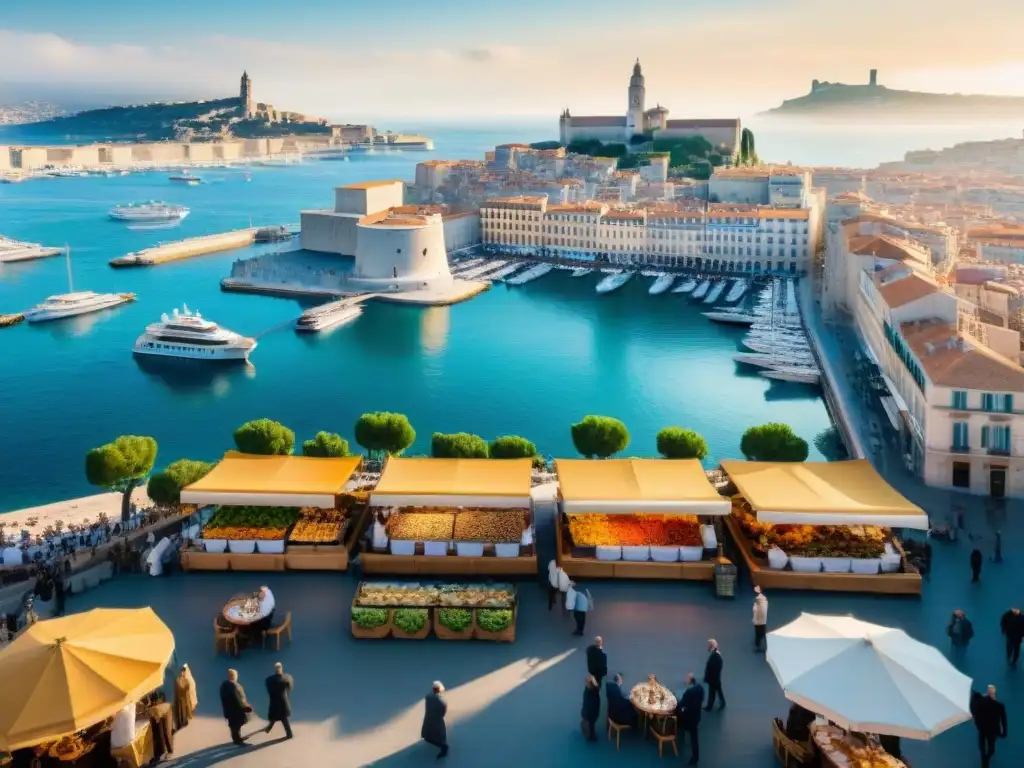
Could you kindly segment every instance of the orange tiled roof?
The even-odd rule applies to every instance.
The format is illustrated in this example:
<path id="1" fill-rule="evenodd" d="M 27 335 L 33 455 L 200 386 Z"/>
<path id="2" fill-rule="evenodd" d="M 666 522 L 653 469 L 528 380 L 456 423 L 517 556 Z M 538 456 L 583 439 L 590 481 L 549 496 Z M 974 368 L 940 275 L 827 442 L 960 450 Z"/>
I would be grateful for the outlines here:
<path id="1" fill-rule="evenodd" d="M 901 333 L 933 383 L 939 386 L 999 392 L 1024 392 L 1024 369 L 992 351 L 962 336 L 954 324 L 937 321 L 927 321 L 922 323 L 904 323 L 901 327 Z M 951 339 L 957 342 L 950 344 Z"/>
<path id="2" fill-rule="evenodd" d="M 876 275 L 875 283 L 883 299 L 890 308 L 894 309 L 913 302 L 932 294 L 940 292 L 939 286 L 933 281 L 927 279 L 916 273 L 911 274 L 884 284 Z"/>

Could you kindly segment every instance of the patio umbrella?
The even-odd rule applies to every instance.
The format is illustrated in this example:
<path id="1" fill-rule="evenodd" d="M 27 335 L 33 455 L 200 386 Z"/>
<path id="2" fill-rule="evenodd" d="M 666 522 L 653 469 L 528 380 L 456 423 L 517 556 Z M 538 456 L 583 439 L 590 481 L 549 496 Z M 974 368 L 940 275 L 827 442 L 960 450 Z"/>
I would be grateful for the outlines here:
<path id="1" fill-rule="evenodd" d="M 173 635 L 150 607 L 136 609 L 100 609 L 35 623 L 27 629 L 0 653 L 0 675 L 4 692 L 0 699 L 0 750 L 9 751 L 68 735 L 102 721 L 163 684 L 165 670 L 174 649 Z"/>
<path id="2" fill-rule="evenodd" d="M 767 635 L 767 659 L 788 699 L 850 730 L 926 740 L 972 717 L 969 710 L 972 680 L 959 672 L 934 648 L 912 639 L 901 630 L 864 622 L 852 617 L 821 616 L 804 613 L 793 622 Z"/>

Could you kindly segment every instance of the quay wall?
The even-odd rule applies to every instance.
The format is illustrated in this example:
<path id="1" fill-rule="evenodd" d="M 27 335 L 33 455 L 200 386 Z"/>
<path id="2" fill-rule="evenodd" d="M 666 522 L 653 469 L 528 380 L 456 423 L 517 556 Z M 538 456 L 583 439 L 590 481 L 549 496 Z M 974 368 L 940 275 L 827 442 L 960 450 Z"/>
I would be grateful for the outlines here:
<path id="1" fill-rule="evenodd" d="M 164 244 L 139 251 L 111 261 L 111 266 L 146 266 L 160 264 L 231 249 L 246 247 L 254 242 L 257 229 L 252 228 L 211 235 L 196 237 Z"/>

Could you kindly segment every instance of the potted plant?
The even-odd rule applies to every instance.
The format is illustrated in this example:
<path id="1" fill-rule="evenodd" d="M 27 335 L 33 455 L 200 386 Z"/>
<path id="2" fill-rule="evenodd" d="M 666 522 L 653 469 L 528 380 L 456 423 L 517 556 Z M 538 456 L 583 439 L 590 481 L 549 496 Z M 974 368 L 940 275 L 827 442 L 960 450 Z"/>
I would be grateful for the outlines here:
<path id="1" fill-rule="evenodd" d="M 389 609 L 372 607 L 352 607 L 351 628 L 354 638 L 378 639 L 387 637 L 391 633 L 390 614 Z"/>
<path id="2" fill-rule="evenodd" d="M 392 637 L 408 639 L 423 639 L 429 634 L 430 630 L 429 614 L 427 608 L 400 608 L 395 610 L 392 616 Z"/>
<path id="3" fill-rule="evenodd" d="M 483 609 L 477 608 L 475 612 L 474 623 L 474 634 L 477 639 L 496 641 L 511 642 L 515 640 L 515 615 L 513 609 Z"/>
<path id="4" fill-rule="evenodd" d="M 463 640 L 473 639 L 473 615 L 471 610 L 463 608 L 439 608 L 435 611 L 434 624 L 435 635 L 440 639 Z"/>

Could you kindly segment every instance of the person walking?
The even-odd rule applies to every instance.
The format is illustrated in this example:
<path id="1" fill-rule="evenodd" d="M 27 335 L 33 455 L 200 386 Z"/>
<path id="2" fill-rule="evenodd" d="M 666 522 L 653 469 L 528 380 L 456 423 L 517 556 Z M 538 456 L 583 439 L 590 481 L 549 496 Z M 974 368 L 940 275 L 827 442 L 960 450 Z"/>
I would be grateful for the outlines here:
<path id="1" fill-rule="evenodd" d="M 552 610 L 557 599 L 564 603 L 564 595 L 568 588 L 569 584 L 569 578 L 563 569 L 559 567 L 554 559 L 549 562 L 548 569 L 548 611 Z"/>
<path id="2" fill-rule="evenodd" d="M 571 610 L 576 624 L 576 629 L 572 634 L 581 637 L 584 633 L 587 615 L 593 608 L 593 601 L 588 589 L 580 592 L 575 589 L 575 582 L 570 581 L 566 593 L 565 606 L 567 610 Z"/>
<path id="3" fill-rule="evenodd" d="M 294 738 L 290 724 L 291 711 L 290 694 L 293 688 L 293 677 L 283 673 L 283 664 L 279 662 L 274 665 L 275 673 L 266 678 L 265 684 L 268 694 L 269 702 L 267 718 L 268 724 L 264 730 L 266 734 L 270 733 L 275 723 L 279 722 L 283 725 L 287 739 Z"/>
<path id="4" fill-rule="evenodd" d="M 589 742 L 597 741 L 595 725 L 600 711 L 600 690 L 596 680 L 593 675 L 588 675 L 585 681 L 581 711 L 581 729 Z"/>
<path id="5" fill-rule="evenodd" d="M 198 705 L 197 693 L 194 679 L 187 664 L 183 664 L 175 681 L 173 702 L 174 712 L 174 726 L 176 731 L 182 729 L 190 722 Z"/>
<path id="6" fill-rule="evenodd" d="M 425 698 L 425 708 L 423 721 L 421 729 L 421 738 L 429 744 L 439 748 L 438 759 L 444 758 L 449 752 L 445 719 L 447 711 L 447 703 L 444 695 L 445 689 L 441 681 L 435 681 L 432 686 L 432 690 Z"/>
<path id="7" fill-rule="evenodd" d="M 227 678 L 220 686 L 220 696 L 223 715 L 228 724 L 232 742 L 239 746 L 247 746 L 241 734 L 241 729 L 248 721 L 252 708 L 247 701 L 242 687 L 238 682 L 238 674 L 236 670 L 230 668 L 227 673 Z"/>
<path id="8" fill-rule="evenodd" d="M 699 758 L 699 745 L 698 730 L 704 697 L 704 688 L 696 682 L 695 676 L 691 671 L 686 678 L 686 688 L 678 698 L 677 710 L 678 726 L 681 733 L 690 736 L 691 756 L 688 765 L 697 765 Z"/>
<path id="9" fill-rule="evenodd" d="M 602 685 L 602 682 L 608 671 L 607 655 L 603 648 L 603 639 L 599 636 L 595 638 L 594 643 L 587 648 L 586 652 L 587 672 L 595 678 L 599 691 Z"/>
<path id="10" fill-rule="evenodd" d="M 1016 666 L 1019 660 L 1021 645 L 1024 638 L 1024 617 L 1019 608 L 1013 607 L 1002 615 L 1000 623 L 1001 631 L 1005 638 L 1007 662 L 1012 666 Z"/>
<path id="11" fill-rule="evenodd" d="M 760 586 L 754 586 L 755 598 L 753 604 L 754 648 L 755 651 L 760 651 L 762 644 L 765 640 L 768 615 L 768 601 L 766 597 L 762 592 Z"/>
<path id="12" fill-rule="evenodd" d="M 970 557 L 970 565 L 972 573 L 972 583 L 976 583 L 980 581 L 980 576 L 983 560 L 982 552 L 976 548 L 972 550 Z"/>
<path id="13" fill-rule="evenodd" d="M 995 685 L 989 685 L 984 696 L 973 691 L 970 709 L 978 734 L 978 739 L 982 768 L 988 768 L 991 759 L 995 753 L 996 738 L 1007 738 L 1007 722 L 1005 706 L 996 699 L 996 689 Z"/>
<path id="14" fill-rule="evenodd" d="M 720 700 L 719 709 L 725 708 L 726 702 L 722 688 L 721 679 L 723 664 L 723 659 L 715 639 L 708 639 L 709 656 L 706 663 L 704 674 L 704 681 L 708 687 L 708 697 L 705 711 L 711 711 L 717 696 Z"/>
<path id="15" fill-rule="evenodd" d="M 953 612 L 949 625 L 948 624 L 946 634 L 950 637 L 954 652 L 966 648 L 973 636 L 973 626 L 962 610 L 958 609 Z"/>

